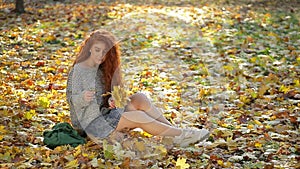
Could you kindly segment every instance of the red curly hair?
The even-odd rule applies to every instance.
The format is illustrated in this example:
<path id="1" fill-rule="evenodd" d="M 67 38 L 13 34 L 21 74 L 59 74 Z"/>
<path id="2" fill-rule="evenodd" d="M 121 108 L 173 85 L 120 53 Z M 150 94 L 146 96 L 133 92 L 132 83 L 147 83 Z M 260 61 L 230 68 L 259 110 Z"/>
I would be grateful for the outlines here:
<path id="1" fill-rule="evenodd" d="M 105 30 L 96 30 L 91 33 L 83 42 L 80 47 L 80 50 L 73 64 L 73 66 L 77 63 L 83 62 L 84 61 L 89 58 L 92 45 L 100 41 L 105 43 L 107 48 L 107 53 L 105 54 L 105 58 L 104 62 L 100 64 L 99 68 L 102 72 L 103 76 L 102 77 L 101 82 L 103 82 L 105 86 L 105 93 L 111 92 L 112 88 L 112 86 L 117 85 L 122 85 L 121 81 L 122 81 L 121 77 L 120 66 L 120 56 L 121 54 L 119 45 L 114 35 L 109 32 Z M 107 101 L 109 97 L 108 95 L 108 97 L 104 97 L 104 105 L 108 107 L 108 103 Z"/>

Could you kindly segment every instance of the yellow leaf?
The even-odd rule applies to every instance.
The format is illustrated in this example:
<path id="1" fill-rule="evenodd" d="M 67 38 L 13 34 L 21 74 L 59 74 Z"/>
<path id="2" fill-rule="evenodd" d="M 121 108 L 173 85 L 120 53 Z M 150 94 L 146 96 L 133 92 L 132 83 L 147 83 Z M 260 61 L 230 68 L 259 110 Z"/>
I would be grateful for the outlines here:
<path id="1" fill-rule="evenodd" d="M 190 167 L 190 165 L 186 163 L 186 159 L 184 158 L 178 158 L 176 162 L 176 167 L 179 167 L 181 169 L 185 169 Z"/>
<path id="2" fill-rule="evenodd" d="M 223 164 L 223 160 L 217 160 L 218 165 L 223 166 L 224 162 Z"/>
<path id="3" fill-rule="evenodd" d="M 124 108 L 126 106 L 129 99 L 127 95 L 127 93 L 125 89 L 123 87 L 119 86 L 114 86 L 113 89 L 112 93 L 111 93 L 115 103 L 115 106 L 118 108 Z"/>
<path id="4" fill-rule="evenodd" d="M 281 92 L 287 93 L 290 89 L 290 87 L 289 86 L 281 85 L 279 89 L 280 93 Z"/>
<path id="5" fill-rule="evenodd" d="M 250 59 L 251 64 L 252 63 L 256 63 L 257 59 L 257 57 L 253 57 L 251 58 Z"/>
<path id="6" fill-rule="evenodd" d="M 274 115 L 270 117 L 270 120 L 275 120 L 276 118 L 276 116 Z"/>
<path id="7" fill-rule="evenodd" d="M 0 133 L 6 134 L 4 133 L 8 132 L 5 130 L 5 126 L 1 125 L 0 128 Z"/>
<path id="8" fill-rule="evenodd" d="M 254 123 L 258 125 L 261 125 L 261 122 L 257 120 L 254 120 Z"/>
<path id="9" fill-rule="evenodd" d="M 54 151 L 54 152 L 58 153 L 62 151 L 63 150 L 61 146 L 59 146 L 55 148 Z"/>
<path id="10" fill-rule="evenodd" d="M 232 164 L 232 163 L 228 161 L 224 163 L 224 167 L 229 168 L 231 168 Z"/>
<path id="11" fill-rule="evenodd" d="M 141 134 L 142 135 L 149 138 L 153 136 L 153 135 L 150 134 L 144 131 L 142 131 Z"/>
<path id="12" fill-rule="evenodd" d="M 76 157 L 81 154 L 81 145 L 75 148 L 77 150 L 74 154 L 73 152 L 74 157 Z"/>
<path id="13" fill-rule="evenodd" d="M 203 89 L 202 87 L 199 92 L 199 98 L 202 99 L 203 99 L 206 94 L 207 94 L 207 90 Z"/>
<path id="14" fill-rule="evenodd" d="M 159 151 L 160 153 L 158 154 L 161 154 L 166 155 L 167 153 L 167 149 L 163 146 L 157 146 L 155 151 Z"/>
<path id="15" fill-rule="evenodd" d="M 251 124 L 250 124 L 246 127 L 249 129 L 253 129 L 255 127 Z"/>
<path id="16" fill-rule="evenodd" d="M 93 155 L 85 153 L 82 153 L 82 156 L 85 157 L 95 157 Z"/>
<path id="17" fill-rule="evenodd" d="M 67 163 L 68 164 L 64 167 L 67 168 L 77 168 L 79 165 L 77 159 L 76 159 L 74 160 L 73 160 Z"/>
<path id="18" fill-rule="evenodd" d="M 266 125 L 266 127 L 265 125 L 266 129 L 271 129 L 273 127 L 270 125 Z"/>
<path id="19" fill-rule="evenodd" d="M 250 100 L 247 96 L 243 95 L 240 96 L 240 101 L 246 104 L 246 103 L 250 102 Z"/>
<path id="20" fill-rule="evenodd" d="M 275 36 L 273 37 L 279 36 L 277 34 L 273 32 L 269 32 L 268 35 L 269 36 Z"/>
<path id="21" fill-rule="evenodd" d="M 232 137 L 227 137 L 226 140 L 226 142 L 231 142 L 232 141 Z"/>
<path id="22" fill-rule="evenodd" d="M 38 102 L 39 106 L 43 107 L 44 108 L 48 108 L 50 106 L 50 102 L 48 98 L 46 97 L 39 97 Z"/>
<path id="23" fill-rule="evenodd" d="M 53 35 L 48 35 L 45 39 L 46 42 L 48 42 L 56 40 L 56 37 Z"/>
<path id="24" fill-rule="evenodd" d="M 234 69 L 232 65 L 226 65 L 222 67 L 224 68 L 224 69 L 229 71 L 233 71 Z"/>
<path id="25" fill-rule="evenodd" d="M 300 87 L 300 80 L 298 80 L 296 79 L 294 80 L 294 83 L 295 83 L 295 87 Z M 300 62 L 300 59 L 299 59 L 299 62 Z M 300 57 L 299 57 L 300 58 Z"/>
<path id="26" fill-rule="evenodd" d="M 262 144 L 258 142 L 256 142 L 255 145 L 256 148 L 261 148 L 262 146 Z"/>
<path id="27" fill-rule="evenodd" d="M 225 123 L 222 123 L 221 126 L 227 128 L 229 125 Z"/>
<path id="28" fill-rule="evenodd" d="M 297 62 L 300 62 L 300 57 L 297 57 L 296 61 L 297 59 Z"/>
<path id="29" fill-rule="evenodd" d="M 36 114 L 35 110 L 31 110 L 26 112 L 25 112 L 24 116 L 27 120 L 31 120 Z"/>
<path id="30" fill-rule="evenodd" d="M 31 120 L 33 116 L 30 112 L 25 112 L 24 116 L 27 120 Z"/>

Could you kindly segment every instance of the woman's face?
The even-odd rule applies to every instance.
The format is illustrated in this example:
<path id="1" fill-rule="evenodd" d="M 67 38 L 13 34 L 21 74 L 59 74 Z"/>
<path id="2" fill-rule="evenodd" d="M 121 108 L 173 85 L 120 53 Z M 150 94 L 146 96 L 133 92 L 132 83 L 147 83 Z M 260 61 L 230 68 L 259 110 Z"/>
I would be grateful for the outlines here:
<path id="1" fill-rule="evenodd" d="M 90 52 L 91 50 L 91 56 L 90 56 L 92 60 L 94 63 L 99 65 L 104 61 L 105 57 L 105 56 L 107 52 L 106 44 L 103 42 L 99 41 L 92 45 Z"/>

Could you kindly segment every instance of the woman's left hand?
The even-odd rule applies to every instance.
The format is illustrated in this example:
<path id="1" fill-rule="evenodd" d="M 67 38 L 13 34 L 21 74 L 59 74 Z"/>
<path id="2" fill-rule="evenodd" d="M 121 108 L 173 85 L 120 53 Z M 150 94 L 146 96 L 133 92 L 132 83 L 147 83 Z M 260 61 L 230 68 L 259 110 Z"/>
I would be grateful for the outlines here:
<path id="1" fill-rule="evenodd" d="M 110 107 L 108 108 L 114 109 L 112 108 L 116 108 L 115 103 L 112 97 L 111 96 L 108 100 L 109 105 Z"/>

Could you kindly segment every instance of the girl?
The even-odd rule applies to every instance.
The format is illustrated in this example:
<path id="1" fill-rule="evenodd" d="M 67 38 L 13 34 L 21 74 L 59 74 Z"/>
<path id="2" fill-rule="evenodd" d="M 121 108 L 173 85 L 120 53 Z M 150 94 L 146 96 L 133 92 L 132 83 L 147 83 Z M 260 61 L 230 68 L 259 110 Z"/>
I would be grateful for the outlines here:
<path id="1" fill-rule="evenodd" d="M 70 113 L 72 125 L 92 137 L 103 138 L 107 137 L 114 131 L 121 131 L 125 129 L 129 129 L 140 128 L 153 135 L 162 136 L 172 136 L 175 144 L 184 147 L 196 142 L 206 139 L 209 135 L 209 131 L 205 129 L 182 129 L 172 126 L 170 122 L 165 118 L 160 110 L 152 104 L 148 98 L 143 93 L 137 93 L 131 96 L 129 101 L 125 108 L 116 108 L 112 97 L 102 95 L 112 91 L 112 86 L 121 85 L 121 77 L 119 69 L 120 65 L 120 53 L 119 46 L 115 38 L 110 32 L 103 30 L 98 30 L 91 33 L 84 41 L 80 47 L 79 53 L 70 70 L 67 85 L 67 100 L 70 106 Z"/>

